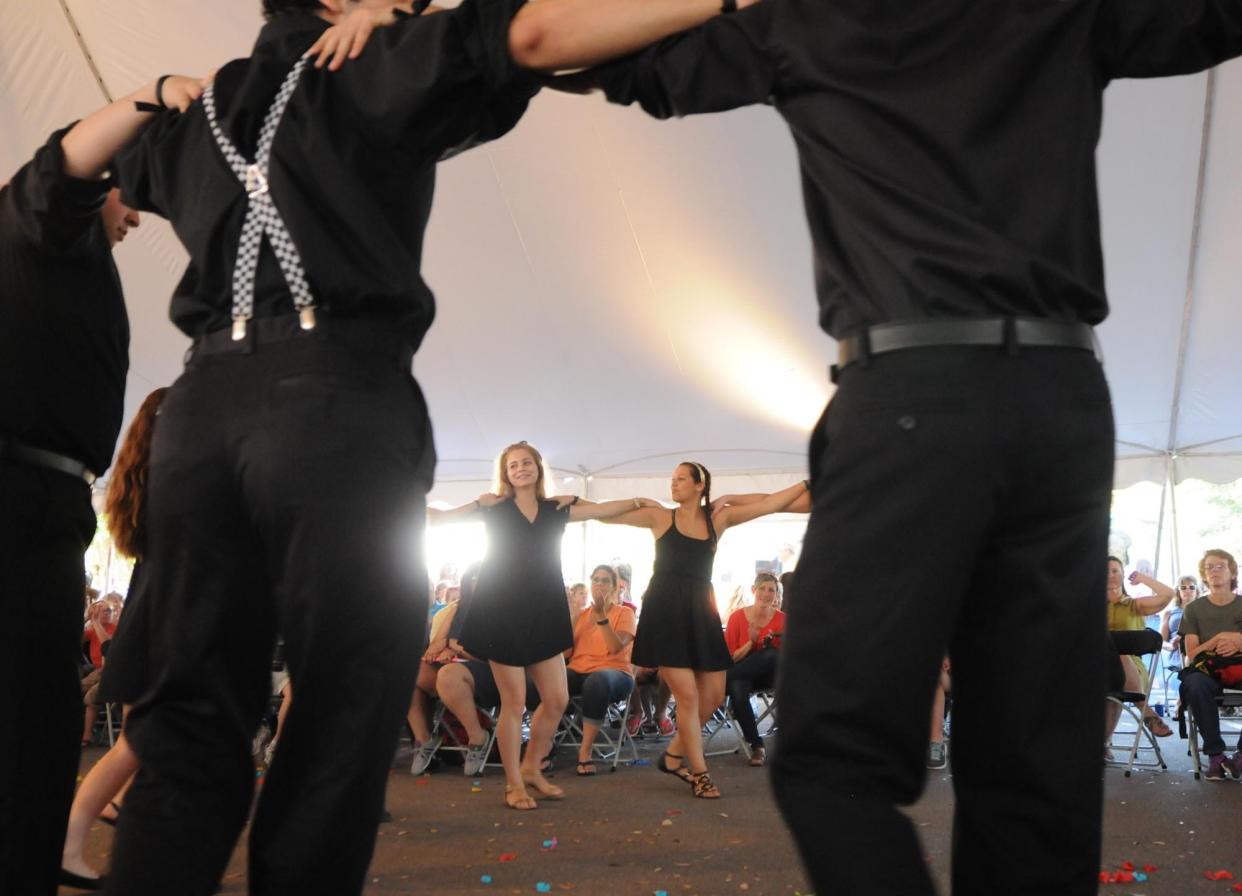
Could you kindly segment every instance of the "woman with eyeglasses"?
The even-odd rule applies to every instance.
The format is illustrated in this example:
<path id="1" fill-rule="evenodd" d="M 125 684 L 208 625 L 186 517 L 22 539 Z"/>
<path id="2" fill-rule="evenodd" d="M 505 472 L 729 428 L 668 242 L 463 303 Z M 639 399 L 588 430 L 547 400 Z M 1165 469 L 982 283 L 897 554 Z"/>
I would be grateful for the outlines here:
<path id="1" fill-rule="evenodd" d="M 1174 589 L 1138 571 L 1130 573 L 1129 584 L 1146 586 L 1155 593 L 1144 597 L 1133 597 L 1126 593 L 1124 567 L 1120 559 L 1109 556 L 1108 561 L 1107 592 L 1108 614 L 1108 627 L 1110 631 L 1143 631 L 1146 627 L 1146 617 L 1160 613 L 1174 597 Z M 1125 690 L 1146 693 L 1148 689 L 1148 678 L 1146 665 L 1140 656 L 1123 656 L 1122 661 L 1125 674 Z M 1144 700 L 1136 704 L 1141 708 L 1144 724 L 1157 737 L 1168 737 L 1173 731 L 1150 707 Z M 1120 707 L 1110 702 L 1107 708 L 1107 736 L 1109 740 L 1120 716 Z"/>
<path id="2" fill-rule="evenodd" d="M 591 749 L 607 714 L 607 706 L 627 698 L 633 690 L 634 680 L 631 663 L 631 650 L 636 628 L 635 611 L 616 602 L 617 576 L 612 566 L 600 565 L 593 570 L 590 580 L 590 601 L 574 620 L 573 646 L 568 658 L 567 676 L 569 695 L 582 697 L 581 721 L 582 735 L 576 771 L 578 776 L 592 776 L 597 774 Z"/>
<path id="3" fill-rule="evenodd" d="M 1180 654 L 1181 644 L 1179 629 L 1185 607 L 1200 595 L 1198 581 L 1194 576 L 1184 575 L 1179 578 L 1174 601 L 1162 615 L 1161 628 L 1161 636 L 1170 651 Z"/>

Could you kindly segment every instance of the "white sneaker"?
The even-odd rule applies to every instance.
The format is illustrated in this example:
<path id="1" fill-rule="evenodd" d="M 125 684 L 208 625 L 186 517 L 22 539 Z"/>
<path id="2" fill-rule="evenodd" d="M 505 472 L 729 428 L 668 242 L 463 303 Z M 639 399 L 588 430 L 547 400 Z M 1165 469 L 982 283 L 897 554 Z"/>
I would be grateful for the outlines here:
<path id="1" fill-rule="evenodd" d="M 274 753 L 277 746 L 277 741 L 273 740 L 268 743 L 263 752 L 263 765 L 269 769 L 272 764 Z"/>
<path id="2" fill-rule="evenodd" d="M 410 770 L 411 775 L 420 775 L 425 772 L 436 752 L 442 744 L 442 738 L 434 736 L 416 748 Z"/>
<path id="3" fill-rule="evenodd" d="M 463 775 L 471 777 L 481 774 L 487 759 L 490 745 L 486 742 L 481 745 L 468 745 L 464 756 Z"/>

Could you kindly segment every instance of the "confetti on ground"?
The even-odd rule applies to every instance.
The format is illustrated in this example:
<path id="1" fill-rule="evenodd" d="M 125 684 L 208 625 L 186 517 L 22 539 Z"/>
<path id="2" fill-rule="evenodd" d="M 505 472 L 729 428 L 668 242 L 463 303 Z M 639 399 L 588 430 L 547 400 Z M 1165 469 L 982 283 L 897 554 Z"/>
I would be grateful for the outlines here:
<path id="1" fill-rule="evenodd" d="M 653 896 L 668 896 L 667 891 L 663 890 L 655 890 Z"/>
<path id="2" fill-rule="evenodd" d="M 1143 864 L 1143 871 L 1149 873 L 1157 871 L 1158 867 L 1154 865 L 1150 864 Z"/>
<path id="3" fill-rule="evenodd" d="M 1204 876 L 1206 879 L 1216 881 L 1225 881 L 1233 879 L 1233 875 L 1229 871 L 1221 869 L 1223 870 L 1211 871 L 1205 871 Z"/>
<path id="4" fill-rule="evenodd" d="M 673 822 L 671 819 L 667 818 L 661 822 L 662 826 L 672 826 Z"/>
<path id="5" fill-rule="evenodd" d="M 499 854 L 499 861 L 504 862 L 511 862 L 517 859 L 517 854 L 512 852 L 507 852 Z"/>
<path id="6" fill-rule="evenodd" d="M 666 812 L 668 817 L 675 817 L 679 816 L 683 814 L 683 810 L 677 809 L 671 809 Z"/>
<path id="7" fill-rule="evenodd" d="M 546 851 L 554 849 L 558 846 L 559 840 L 555 837 L 550 838 L 552 839 L 544 840 L 542 844 L 542 849 Z"/>
<path id="8" fill-rule="evenodd" d="M 651 763 L 651 761 L 647 759 L 639 759 L 632 762 L 631 764 L 635 766 L 649 766 Z"/>
<path id="9" fill-rule="evenodd" d="M 1231 889 L 1232 892 L 1238 893 L 1242 893 L 1242 883 L 1235 883 Z"/>
<path id="10" fill-rule="evenodd" d="M 421 776 L 416 779 L 415 786 L 425 786 L 428 784 L 429 780 L 427 776 Z"/>
<path id="11" fill-rule="evenodd" d="M 545 882 L 538 882 L 536 885 L 536 891 L 542 893 L 546 893 L 550 892 L 552 888 L 550 884 Z"/>
<path id="12" fill-rule="evenodd" d="M 485 874 L 480 877 L 480 883 L 487 885 L 492 883 L 492 879 L 491 875 Z"/>
<path id="13" fill-rule="evenodd" d="M 1121 870 L 1129 872 L 1133 872 L 1135 869 L 1134 863 L 1127 861 L 1121 865 Z"/>

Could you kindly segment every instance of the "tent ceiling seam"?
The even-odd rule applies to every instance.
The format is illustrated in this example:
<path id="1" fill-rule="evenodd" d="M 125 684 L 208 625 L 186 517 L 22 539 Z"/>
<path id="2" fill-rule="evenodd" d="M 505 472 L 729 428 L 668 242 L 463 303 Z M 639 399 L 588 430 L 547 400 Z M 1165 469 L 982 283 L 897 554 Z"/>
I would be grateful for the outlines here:
<path id="1" fill-rule="evenodd" d="M 1167 445 L 1169 451 L 1173 451 L 1177 441 L 1177 436 L 1191 319 L 1193 314 L 1197 272 L 1200 253 L 1206 174 L 1211 132 L 1216 80 L 1215 70 L 1208 70 L 1206 80 L 1203 119 L 1193 216 L 1182 318 L 1177 352 Z"/>
<path id="2" fill-rule="evenodd" d="M 83 58 L 94 77 L 106 102 L 110 105 L 114 100 L 91 53 L 72 13 L 68 6 L 68 0 L 58 0 L 60 6 L 70 28 L 81 51 Z"/>

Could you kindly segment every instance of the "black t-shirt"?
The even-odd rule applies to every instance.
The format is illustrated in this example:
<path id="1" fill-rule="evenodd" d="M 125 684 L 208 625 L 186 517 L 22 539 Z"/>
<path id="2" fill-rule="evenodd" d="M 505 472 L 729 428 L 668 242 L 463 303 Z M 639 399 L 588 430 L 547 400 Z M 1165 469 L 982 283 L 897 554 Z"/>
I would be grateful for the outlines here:
<path id="1" fill-rule="evenodd" d="M 1103 90 L 1111 79 L 1192 73 L 1242 53 L 1242 4 L 1234 0 L 767 0 L 733 15 L 725 15 L 592 73 L 614 103 L 637 103 L 657 118 L 711 112 L 757 103 L 771 103 L 789 124 L 799 154 L 805 206 L 814 246 L 815 279 L 822 327 L 835 338 L 884 321 L 938 317 L 1013 315 L 1099 323 L 1107 314 L 1097 203 L 1095 152 L 1100 130 Z"/>
<path id="2" fill-rule="evenodd" d="M 54 133 L 45 145 L 0 190 L 0 435 L 71 457 L 101 475 L 110 465 L 122 419 L 125 382 L 128 369 L 129 328 L 120 282 L 99 212 L 109 187 L 105 181 L 82 181 L 65 175 L 61 142 L 68 128 Z"/>
<path id="3" fill-rule="evenodd" d="M 516 124 L 539 86 L 532 74 L 515 66 L 508 53 L 508 25 L 525 0 L 466 0 L 454 10 L 405 20 L 375 33 L 362 56 L 335 72 L 307 68 L 292 96 L 274 140 L 269 181 L 271 194 L 300 253 L 316 303 L 335 315 L 386 315 L 417 346 L 434 317 L 434 298 L 420 275 L 423 238 L 432 202 L 436 161 L 504 134 Z M 170 316 L 181 330 L 194 337 L 229 325 L 234 264 L 248 203 L 242 187 L 219 151 L 200 101 L 183 114 L 166 113 L 118 160 L 117 173 L 128 205 L 168 217 L 190 256 L 190 264 L 173 297 Z M 252 160 L 260 126 L 289 70 L 328 24 L 314 15 L 289 13 L 276 18 L 263 27 L 251 57 L 229 63 L 216 76 L 214 89 L 222 130 L 247 159 Z M 265 239 L 256 281 L 255 317 L 293 311 L 286 283 Z"/>

